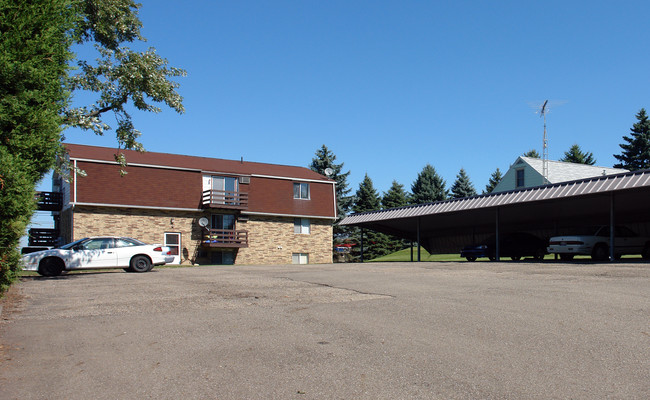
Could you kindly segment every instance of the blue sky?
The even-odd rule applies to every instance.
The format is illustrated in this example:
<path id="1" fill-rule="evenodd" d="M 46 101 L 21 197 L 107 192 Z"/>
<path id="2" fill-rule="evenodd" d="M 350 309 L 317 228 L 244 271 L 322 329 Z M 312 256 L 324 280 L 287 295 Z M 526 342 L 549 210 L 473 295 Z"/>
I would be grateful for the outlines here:
<path id="1" fill-rule="evenodd" d="M 353 193 L 367 172 L 380 192 L 387 191 L 393 179 L 409 188 L 426 163 L 432 164 L 450 187 L 462 166 L 480 193 L 497 167 L 505 172 L 516 157 L 533 148 L 542 153 L 543 124 L 534 107 L 549 98 L 551 107 L 547 122 L 550 159 L 557 160 L 574 143 L 593 153 L 599 166 L 612 166 L 623 135 L 627 135 L 639 109 L 650 106 L 650 54 L 648 50 L 650 2 L 644 1 L 308 1 L 198 1 L 142 0 L 143 36 L 174 66 L 185 68 L 189 76 L 179 79 L 187 113 L 135 114 L 135 124 L 143 133 L 141 140 L 148 151 L 307 166 L 321 144 L 327 145 L 350 172 L 349 182 Z M 88 132 L 66 131 L 68 142 L 114 147 L 117 143 L 111 131 L 99 138 Z"/>

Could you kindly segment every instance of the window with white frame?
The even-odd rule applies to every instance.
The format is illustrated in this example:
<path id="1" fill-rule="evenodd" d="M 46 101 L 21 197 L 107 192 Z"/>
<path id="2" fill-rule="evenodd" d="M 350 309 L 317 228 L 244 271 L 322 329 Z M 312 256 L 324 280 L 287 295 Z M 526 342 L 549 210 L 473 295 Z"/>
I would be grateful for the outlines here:
<path id="1" fill-rule="evenodd" d="M 294 233 L 299 234 L 310 234 L 310 220 L 307 218 L 294 218 Z"/>
<path id="2" fill-rule="evenodd" d="M 309 262 L 309 254 L 307 253 L 293 253 L 292 256 L 292 263 L 295 264 L 308 264 Z"/>
<path id="3" fill-rule="evenodd" d="M 310 195 L 309 184 L 307 183 L 294 183 L 293 185 L 294 199 L 303 199 L 308 200 L 310 199 Z"/>

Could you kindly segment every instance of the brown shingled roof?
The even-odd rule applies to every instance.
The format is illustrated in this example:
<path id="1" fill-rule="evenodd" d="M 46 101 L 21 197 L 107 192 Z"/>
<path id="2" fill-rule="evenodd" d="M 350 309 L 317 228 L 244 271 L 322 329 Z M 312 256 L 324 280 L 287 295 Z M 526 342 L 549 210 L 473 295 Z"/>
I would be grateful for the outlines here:
<path id="1" fill-rule="evenodd" d="M 190 169 L 205 171 L 249 175 L 261 175 L 328 181 L 332 180 L 315 172 L 308 168 L 302 167 L 244 161 L 230 160 L 173 154 L 153 152 L 147 152 L 141 153 L 136 151 L 66 143 L 65 145 L 72 160 L 79 159 L 114 162 L 116 153 L 124 153 L 128 164 L 141 164 Z"/>

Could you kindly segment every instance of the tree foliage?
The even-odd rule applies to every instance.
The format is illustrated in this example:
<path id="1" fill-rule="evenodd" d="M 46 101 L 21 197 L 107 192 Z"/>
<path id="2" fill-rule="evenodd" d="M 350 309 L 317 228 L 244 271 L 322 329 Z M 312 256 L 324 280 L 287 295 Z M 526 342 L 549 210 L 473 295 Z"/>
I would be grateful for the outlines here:
<path id="1" fill-rule="evenodd" d="M 153 48 L 143 52 L 134 51 L 123 44 L 145 39 L 140 36 L 141 23 L 138 18 L 139 5 L 132 0 L 51 0 L 44 2 L 17 0 L 0 0 L 0 292 L 11 282 L 19 268 L 17 247 L 35 208 L 34 193 L 35 185 L 55 164 L 57 155 L 63 154 L 63 130 L 68 127 L 78 127 L 101 135 L 111 127 L 102 119 L 109 113 L 117 119 L 116 136 L 120 148 L 143 150 L 137 139 L 140 133 L 133 125 L 129 109 L 160 112 L 155 103 L 164 103 L 178 112 L 183 112 L 182 98 L 176 91 L 178 84 L 170 79 L 186 74 L 183 70 L 167 66 L 167 61 L 156 54 Z M 76 45 L 94 45 L 99 55 L 98 61 L 76 60 L 71 48 Z M 85 90 L 96 97 L 94 104 L 82 107 L 72 105 L 73 94 Z M 124 166 L 126 160 L 117 158 Z M 78 69 L 71 69 L 69 65 L 76 65 Z"/>
<path id="2" fill-rule="evenodd" d="M 596 161 L 592 152 L 583 152 L 578 144 L 573 144 L 568 151 L 564 152 L 564 157 L 558 161 L 566 162 L 577 163 L 589 165 L 595 165 Z"/>
<path id="3" fill-rule="evenodd" d="M 466 172 L 462 167 L 458 174 L 454 183 L 451 188 L 451 194 L 453 199 L 468 197 L 476 195 L 477 193 Z"/>
<path id="4" fill-rule="evenodd" d="M 497 166 L 497 169 L 492 174 L 487 185 L 486 185 L 484 193 L 491 193 L 503 178 L 502 174 L 499 168 Z"/>
<path id="5" fill-rule="evenodd" d="M 342 219 L 350 209 L 353 199 L 349 194 L 351 190 L 348 186 L 347 179 L 351 171 L 341 172 L 345 163 L 335 164 L 336 157 L 332 151 L 331 151 L 323 144 L 321 148 L 317 150 L 313 159 L 310 165 L 310 169 L 322 175 L 326 175 L 325 171 L 327 168 L 331 168 L 333 172 L 329 177 L 336 181 L 336 189 L 337 211 L 340 220 Z"/>
<path id="6" fill-rule="evenodd" d="M 393 180 L 391 186 L 387 192 L 383 196 L 381 200 L 381 204 L 383 209 L 388 209 L 402 207 L 408 205 L 408 195 L 404 189 L 404 185 L 398 183 L 397 181 Z"/>
<path id="7" fill-rule="evenodd" d="M 355 213 L 379 210 L 381 202 L 377 190 L 375 189 L 372 181 L 366 173 L 364 178 L 355 194 L 355 201 L 352 207 Z M 385 234 L 370 230 L 364 230 L 363 255 L 364 260 L 370 260 L 384 255 L 389 253 L 388 247 L 389 237 Z M 359 245 L 361 244 L 360 229 L 355 233 L 355 240 Z M 355 251 L 355 257 L 360 249 Z"/>
<path id="8" fill-rule="evenodd" d="M 446 200 L 449 192 L 445 189 L 446 182 L 439 176 L 434 168 L 428 163 L 419 174 L 411 187 L 411 204 L 420 204 Z"/>
<path id="9" fill-rule="evenodd" d="M 534 149 L 532 149 L 527 152 L 521 155 L 525 157 L 536 158 L 541 158 L 540 154 Z"/>
<path id="10" fill-rule="evenodd" d="M 65 0 L 54 0 L 46 2 L 28 2 L 17 0 L 0 0 L 0 294 L 4 291 L 15 277 L 19 268 L 18 244 L 35 209 L 34 192 L 35 185 L 54 164 L 62 125 L 61 110 L 67 105 L 68 93 L 62 83 L 67 75 L 67 62 L 72 58 L 68 48 L 72 42 L 69 33 L 73 26 L 71 13 Z"/>
<path id="11" fill-rule="evenodd" d="M 643 107 L 636 116 L 638 122 L 634 124 L 630 131 L 630 136 L 623 136 L 624 143 L 619 145 L 622 149 L 621 154 L 615 154 L 614 156 L 619 162 L 613 167 L 627 169 L 631 171 L 650 168 L 650 121 Z"/>

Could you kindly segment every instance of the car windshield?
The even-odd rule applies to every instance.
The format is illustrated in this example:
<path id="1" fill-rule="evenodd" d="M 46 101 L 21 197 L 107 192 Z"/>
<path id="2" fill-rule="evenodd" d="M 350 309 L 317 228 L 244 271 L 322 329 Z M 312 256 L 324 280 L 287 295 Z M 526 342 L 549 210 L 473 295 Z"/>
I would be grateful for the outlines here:
<path id="1" fill-rule="evenodd" d="M 58 248 L 63 249 L 69 249 L 76 245 L 77 244 L 83 241 L 87 240 L 87 238 L 83 238 L 83 239 L 78 240 L 64 245 Z"/>

